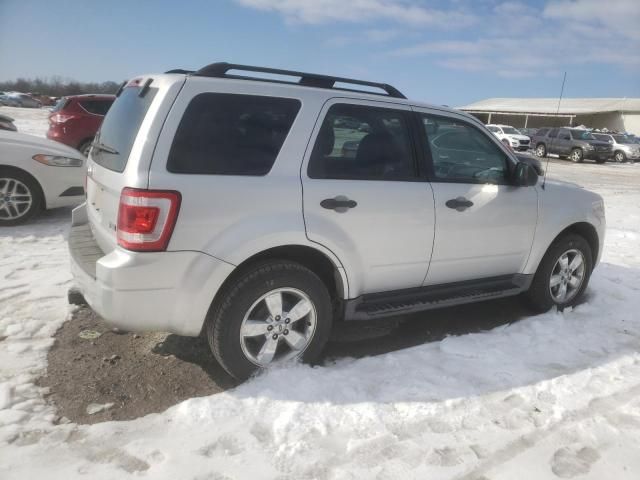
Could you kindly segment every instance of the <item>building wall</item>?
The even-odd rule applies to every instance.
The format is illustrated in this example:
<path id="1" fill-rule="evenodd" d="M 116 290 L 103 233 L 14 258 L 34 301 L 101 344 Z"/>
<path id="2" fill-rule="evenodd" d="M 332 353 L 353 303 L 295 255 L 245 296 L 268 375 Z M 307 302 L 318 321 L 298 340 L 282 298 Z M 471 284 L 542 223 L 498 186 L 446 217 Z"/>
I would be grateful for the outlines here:
<path id="1" fill-rule="evenodd" d="M 625 113 L 617 112 L 605 112 L 596 114 L 580 115 L 573 118 L 572 126 L 578 126 L 583 125 L 589 128 L 604 129 L 633 133 L 640 136 L 640 112 L 629 112 Z M 527 128 L 553 127 L 570 126 L 570 119 L 563 117 L 557 117 L 552 116 L 529 116 L 527 123 Z M 504 124 L 513 126 L 516 128 L 524 128 L 526 115 L 522 114 L 505 114 L 491 113 L 491 124 Z M 471 113 L 484 123 L 489 123 L 489 114 Z"/>
<path id="2" fill-rule="evenodd" d="M 625 128 L 628 133 L 632 133 L 640 137 L 640 112 L 631 112 L 623 114 Z"/>

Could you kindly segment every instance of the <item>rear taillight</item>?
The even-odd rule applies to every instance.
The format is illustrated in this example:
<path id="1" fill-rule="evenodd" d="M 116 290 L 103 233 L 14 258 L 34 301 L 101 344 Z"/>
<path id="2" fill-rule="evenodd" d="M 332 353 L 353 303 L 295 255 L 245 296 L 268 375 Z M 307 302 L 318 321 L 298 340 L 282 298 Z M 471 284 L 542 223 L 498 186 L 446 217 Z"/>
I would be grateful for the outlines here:
<path id="1" fill-rule="evenodd" d="M 73 116 L 71 115 L 66 115 L 58 113 L 58 114 L 51 115 L 49 118 L 50 123 L 55 124 L 60 124 L 64 123 L 73 118 Z"/>
<path id="2" fill-rule="evenodd" d="M 175 191 L 147 190 L 124 188 L 121 194 L 117 222 L 117 235 L 118 245 L 126 249 L 134 251 L 164 251 L 167 247 L 176 223 L 178 212 L 180 207 L 181 197 L 180 193 Z"/>

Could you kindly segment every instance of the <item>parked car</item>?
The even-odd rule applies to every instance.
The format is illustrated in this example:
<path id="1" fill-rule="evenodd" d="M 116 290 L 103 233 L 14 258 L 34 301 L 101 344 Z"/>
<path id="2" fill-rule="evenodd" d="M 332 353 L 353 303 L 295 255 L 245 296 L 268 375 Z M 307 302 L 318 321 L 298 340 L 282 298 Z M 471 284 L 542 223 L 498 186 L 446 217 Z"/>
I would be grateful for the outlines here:
<path id="1" fill-rule="evenodd" d="M 12 97 L 8 94 L 4 92 L 0 92 L 0 106 L 20 107 L 20 103 L 16 99 Z"/>
<path id="2" fill-rule="evenodd" d="M 577 163 L 581 163 L 585 159 L 589 159 L 594 160 L 598 163 L 603 163 L 612 156 L 613 150 L 610 144 L 596 139 L 589 131 L 581 129 L 568 128 L 542 128 L 538 130 L 532 139 L 537 157 L 544 157 L 550 154 L 556 154 L 561 158 L 568 158 Z"/>
<path id="3" fill-rule="evenodd" d="M 79 205 L 84 199 L 84 180 L 86 176 L 85 160 L 76 150 L 46 139 L 20 133 L 0 130 L 0 227 L 17 225 L 25 222 L 42 210 L 60 207 Z"/>
<path id="4" fill-rule="evenodd" d="M 536 128 L 521 128 L 517 129 L 520 133 L 529 137 L 530 138 L 536 133 L 538 129 Z"/>
<path id="5" fill-rule="evenodd" d="M 42 106 L 40 102 L 29 95 L 28 94 L 11 92 L 7 95 L 16 101 L 20 107 L 27 108 L 39 108 Z"/>
<path id="6" fill-rule="evenodd" d="M 512 126 L 504 125 L 490 124 L 486 126 L 498 139 L 511 148 L 517 151 L 525 151 L 529 149 L 530 143 L 530 138 L 527 136 L 522 134 Z"/>
<path id="7" fill-rule="evenodd" d="M 81 95 L 64 97 L 59 100 L 49 116 L 49 129 L 47 133 L 47 138 L 58 141 L 77 149 L 87 156 L 94 138 L 103 121 L 104 117 L 115 99 L 115 95 L 99 95 Z"/>
<path id="8" fill-rule="evenodd" d="M 157 330 L 207 338 L 214 355 L 230 375 L 242 379 L 281 360 L 317 361 L 335 321 L 358 321 L 520 294 L 538 311 L 571 306 L 579 300 L 601 255 L 605 226 L 603 199 L 598 195 L 573 185 L 550 181 L 541 189 L 535 169 L 522 162 L 475 118 L 457 110 L 410 101 L 391 85 L 282 70 L 216 63 L 194 72 L 140 76 L 127 83 L 109 111 L 88 158 L 87 201 L 73 211 L 69 245 L 78 291 L 70 292 L 70 300 L 80 301 L 80 294 L 109 323 L 127 331 Z M 251 78 L 255 71 L 290 78 L 291 82 Z M 382 95 L 354 91 L 361 86 L 379 89 Z M 341 146 L 346 142 L 357 142 L 355 154 Z"/>
<path id="9" fill-rule="evenodd" d="M 0 114 L 0 130 L 17 131 L 17 128 L 14 123 L 14 119 L 5 115 Z"/>
<path id="10" fill-rule="evenodd" d="M 593 133 L 593 136 L 599 140 L 609 143 L 613 149 L 613 159 L 619 163 L 629 161 L 633 164 L 636 160 L 640 160 L 640 145 L 631 137 L 626 135 L 620 134 Z"/>

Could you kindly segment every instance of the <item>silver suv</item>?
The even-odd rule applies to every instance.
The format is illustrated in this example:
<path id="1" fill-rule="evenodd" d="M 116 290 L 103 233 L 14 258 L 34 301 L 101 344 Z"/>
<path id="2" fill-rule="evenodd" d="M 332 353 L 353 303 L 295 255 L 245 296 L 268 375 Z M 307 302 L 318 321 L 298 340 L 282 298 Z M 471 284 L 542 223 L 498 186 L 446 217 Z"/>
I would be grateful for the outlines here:
<path id="1" fill-rule="evenodd" d="M 90 151 L 86 203 L 75 210 L 69 240 L 75 279 L 88 304 L 110 324 L 126 330 L 157 330 L 207 338 L 215 357 L 230 374 L 242 380 L 257 370 L 286 359 L 318 360 L 335 321 L 360 321 L 519 294 L 538 312 L 577 303 L 601 254 L 605 223 L 602 197 L 577 187 L 548 181 L 543 185 L 533 167 L 521 161 L 476 119 L 457 110 L 410 101 L 390 85 L 305 73 L 218 63 L 195 72 L 177 71 L 135 78 L 122 87 Z"/>

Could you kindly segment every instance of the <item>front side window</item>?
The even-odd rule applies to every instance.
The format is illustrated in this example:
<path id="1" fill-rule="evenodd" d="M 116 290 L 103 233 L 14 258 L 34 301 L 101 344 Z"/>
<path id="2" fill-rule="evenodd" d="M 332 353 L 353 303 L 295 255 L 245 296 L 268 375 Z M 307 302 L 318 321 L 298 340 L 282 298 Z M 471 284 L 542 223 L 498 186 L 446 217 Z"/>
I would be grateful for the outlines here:
<path id="1" fill-rule="evenodd" d="M 430 152 L 433 166 L 433 175 L 436 181 L 463 183 L 488 183 L 497 184 L 506 183 L 508 179 L 508 161 L 503 151 L 488 137 L 477 128 L 465 122 L 450 118 L 422 114 L 422 122 L 427 146 Z"/>
<path id="2" fill-rule="evenodd" d="M 277 157 L 301 106 L 300 102 L 295 99 L 248 95 L 215 93 L 202 93 L 192 99 L 185 112 L 176 132 L 167 162 L 167 170 L 174 173 L 217 175 L 237 175 L 260 176 L 266 175 L 271 169 Z"/>
<path id="3" fill-rule="evenodd" d="M 568 130 L 560 130 L 558 138 L 562 140 L 570 140 L 571 138 Z"/>
<path id="4" fill-rule="evenodd" d="M 549 133 L 548 136 L 551 138 L 556 138 L 558 135 L 558 131 L 560 130 L 556 128 L 552 128 Z"/>
<path id="5" fill-rule="evenodd" d="M 415 178 L 415 162 L 406 112 L 383 108 L 358 105 L 336 104 L 330 107 L 324 119 L 314 146 L 309 163 L 308 172 L 310 178 L 366 180 L 405 180 Z"/>

